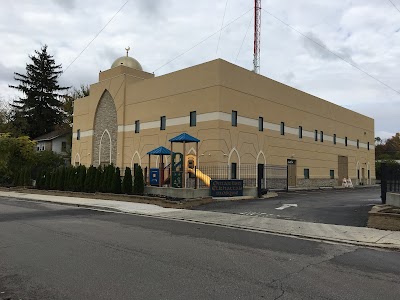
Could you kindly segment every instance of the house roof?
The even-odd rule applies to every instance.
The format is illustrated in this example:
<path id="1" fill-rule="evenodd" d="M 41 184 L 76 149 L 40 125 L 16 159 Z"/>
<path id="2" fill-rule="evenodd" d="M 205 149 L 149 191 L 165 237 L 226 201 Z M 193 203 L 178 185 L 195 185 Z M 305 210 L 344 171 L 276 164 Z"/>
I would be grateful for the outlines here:
<path id="1" fill-rule="evenodd" d="M 53 131 L 38 137 L 33 140 L 38 142 L 41 141 L 49 141 L 53 140 L 58 137 L 63 136 L 71 132 L 70 130 L 57 130 Z"/>
<path id="2" fill-rule="evenodd" d="M 168 149 L 162 146 L 159 147 L 153 150 L 148 152 L 147 154 L 150 155 L 170 155 L 171 153 L 172 152 Z"/>
<path id="3" fill-rule="evenodd" d="M 200 140 L 186 133 L 183 133 L 169 140 L 171 142 L 181 142 L 179 143 L 188 142 L 200 142 Z"/>

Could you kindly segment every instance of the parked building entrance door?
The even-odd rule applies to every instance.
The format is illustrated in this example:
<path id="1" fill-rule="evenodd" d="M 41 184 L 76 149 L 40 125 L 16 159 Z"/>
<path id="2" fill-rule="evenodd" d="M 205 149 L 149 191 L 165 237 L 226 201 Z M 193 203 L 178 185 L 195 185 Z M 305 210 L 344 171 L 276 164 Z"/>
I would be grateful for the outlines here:
<path id="1" fill-rule="evenodd" d="M 338 156 L 338 181 L 339 179 L 338 185 L 341 185 L 343 180 L 343 178 L 348 178 L 348 157 L 344 156 Z"/>
<path id="2" fill-rule="evenodd" d="M 294 187 L 295 185 L 296 187 L 296 179 L 297 171 L 296 164 L 296 160 L 289 159 L 287 160 L 288 170 L 288 186 Z"/>

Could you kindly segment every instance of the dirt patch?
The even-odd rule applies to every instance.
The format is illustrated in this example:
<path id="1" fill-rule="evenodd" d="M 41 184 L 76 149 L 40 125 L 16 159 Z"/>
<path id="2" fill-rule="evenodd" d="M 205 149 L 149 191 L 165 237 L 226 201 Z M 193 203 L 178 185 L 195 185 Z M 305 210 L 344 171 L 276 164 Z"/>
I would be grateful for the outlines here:
<path id="1" fill-rule="evenodd" d="M 378 205 L 373 207 L 369 213 L 368 223 L 368 227 L 380 229 L 385 230 L 400 231 L 400 208 L 388 205 Z"/>
<path id="2" fill-rule="evenodd" d="M 0 187 L 0 191 L 12 192 L 16 192 L 30 194 L 50 195 L 68 197 L 73 197 L 95 199 L 109 200 L 129 202 L 149 204 L 152 204 L 167 208 L 174 208 L 189 209 L 201 205 L 207 204 L 213 202 L 211 198 L 189 199 L 191 200 L 179 199 L 170 199 L 157 196 L 147 196 L 118 194 L 104 193 L 87 193 L 81 192 L 59 191 L 40 190 L 28 188 L 8 188 Z"/>

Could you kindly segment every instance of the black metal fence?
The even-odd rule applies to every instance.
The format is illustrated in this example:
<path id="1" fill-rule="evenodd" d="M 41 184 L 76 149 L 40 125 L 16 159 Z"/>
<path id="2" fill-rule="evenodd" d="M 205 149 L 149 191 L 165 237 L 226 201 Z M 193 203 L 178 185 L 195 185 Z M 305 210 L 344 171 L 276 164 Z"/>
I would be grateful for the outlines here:
<path id="1" fill-rule="evenodd" d="M 386 202 L 386 193 L 389 192 L 400 193 L 400 166 L 396 164 L 392 164 L 382 163 L 381 166 L 381 195 L 382 203 L 385 204 Z"/>
<path id="2" fill-rule="evenodd" d="M 244 187 L 257 187 L 257 178 L 258 166 L 254 164 L 238 164 L 236 165 L 227 165 L 223 166 L 219 165 L 201 165 L 198 170 L 201 172 L 200 176 L 203 174 L 207 176 L 211 179 L 242 179 Z M 263 171 L 261 175 L 261 190 L 287 190 L 288 185 L 287 182 L 287 166 L 267 165 L 262 165 Z M 195 177 L 193 173 L 187 181 L 187 187 L 195 187 Z M 199 188 L 207 188 L 207 180 L 199 180 Z M 203 176 L 206 179 L 208 178 Z"/>

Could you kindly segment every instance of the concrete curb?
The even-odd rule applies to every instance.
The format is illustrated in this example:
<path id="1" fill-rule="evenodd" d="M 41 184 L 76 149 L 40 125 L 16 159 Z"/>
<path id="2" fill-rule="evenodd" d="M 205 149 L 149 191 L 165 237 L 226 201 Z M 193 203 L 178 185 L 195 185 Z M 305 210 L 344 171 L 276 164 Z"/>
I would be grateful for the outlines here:
<path id="1" fill-rule="evenodd" d="M 266 233 L 325 242 L 341 243 L 350 245 L 389 249 L 392 250 L 400 250 L 400 232 L 387 231 L 369 228 L 362 228 L 337 225 L 312 223 L 296 221 L 264 218 L 258 217 L 233 214 L 199 211 L 158 207 L 156 205 L 115 201 L 66 197 L 59 197 L 53 196 L 56 200 L 49 199 L 49 196 L 45 197 L 40 197 L 41 195 L 12 193 L 12 195 L 4 195 L 4 192 L 0 192 L 0 196 L 27 200 L 80 207 L 90 209 L 166 219 L 171 220 L 245 230 L 262 233 Z"/>

